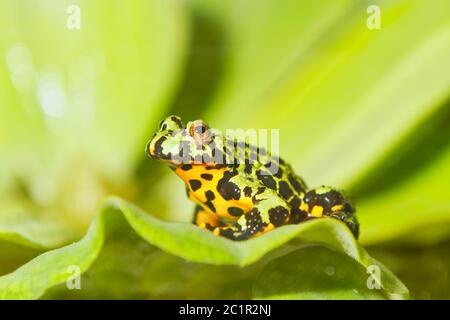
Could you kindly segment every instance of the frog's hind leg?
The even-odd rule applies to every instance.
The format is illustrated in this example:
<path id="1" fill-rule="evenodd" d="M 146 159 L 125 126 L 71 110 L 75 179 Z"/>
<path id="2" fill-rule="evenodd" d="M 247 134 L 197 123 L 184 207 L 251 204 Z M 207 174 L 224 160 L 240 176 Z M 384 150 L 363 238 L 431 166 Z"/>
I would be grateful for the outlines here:
<path id="1" fill-rule="evenodd" d="M 302 200 L 300 208 L 308 213 L 308 217 L 317 217 L 328 216 L 344 222 L 352 232 L 356 239 L 359 237 L 359 224 L 355 215 L 355 210 L 349 198 L 339 191 L 329 187 L 320 187 L 307 192 Z"/>
<path id="2" fill-rule="evenodd" d="M 197 205 L 194 210 L 193 223 L 202 228 L 205 228 L 212 231 L 218 224 L 218 219 L 216 215 L 206 211 L 199 205 Z"/>

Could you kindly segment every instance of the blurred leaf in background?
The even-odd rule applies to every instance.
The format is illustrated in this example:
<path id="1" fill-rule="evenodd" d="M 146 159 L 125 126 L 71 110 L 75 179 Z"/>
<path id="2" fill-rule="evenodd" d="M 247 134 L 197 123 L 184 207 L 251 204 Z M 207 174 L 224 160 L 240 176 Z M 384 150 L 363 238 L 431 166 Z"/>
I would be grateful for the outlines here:
<path id="1" fill-rule="evenodd" d="M 345 188 L 355 200 L 361 227 L 361 243 L 403 280 L 416 298 L 449 298 L 450 177 L 450 3 L 445 0 L 351 0 L 327 1 L 269 0 L 231 1 L 209 0 L 95 1 L 52 1 L 0 0 L 0 235 L 5 244 L 0 247 L 0 257 L 8 256 L 8 263 L 0 263 L 0 272 L 7 273 L 43 251 L 80 238 L 95 214 L 97 202 L 112 192 L 139 205 L 154 215 L 168 220 L 190 221 L 193 206 L 185 197 L 183 184 L 162 165 L 146 159 L 143 149 L 161 118 L 169 114 L 179 114 L 185 121 L 201 117 L 217 128 L 280 128 L 280 153 L 312 187 L 324 184 Z M 186 263 L 156 251 L 160 267 L 150 268 L 156 273 L 167 264 L 177 266 L 172 276 L 166 274 L 167 282 L 149 283 L 139 291 L 146 297 L 206 297 L 185 289 L 183 294 L 169 286 L 180 280 Z M 366 27 L 368 5 L 378 5 L 381 10 L 381 30 L 371 30 Z M 71 30 L 66 27 L 67 7 L 74 4 L 80 7 L 81 29 Z M 114 256 L 134 245 L 127 242 L 106 253 L 120 266 L 120 258 Z M 95 296 L 95 291 L 114 284 L 99 281 L 86 295 Z M 117 287 L 124 286 L 127 275 L 117 274 Z M 422 267 L 410 269 L 416 256 Z M 138 272 L 138 260 L 126 273 Z"/>
<path id="2" fill-rule="evenodd" d="M 0 88 L 2 88 L 0 116 L 4 120 L 0 129 L 2 172 L 2 185 L 20 185 L 24 197 L 36 205 L 56 209 L 58 217 L 64 215 L 74 224 L 82 223 L 84 228 L 90 221 L 98 201 L 118 183 L 121 193 L 133 195 L 133 186 L 127 184 L 148 138 L 150 126 L 159 120 L 180 76 L 188 37 L 187 13 L 177 1 L 117 1 L 113 4 L 109 1 L 79 1 L 81 29 L 70 29 L 65 26 L 70 14 L 68 10 L 73 1 L 1 1 L 0 3 L 2 15 L 0 26 L 2 30 L 0 48 L 2 56 Z"/>

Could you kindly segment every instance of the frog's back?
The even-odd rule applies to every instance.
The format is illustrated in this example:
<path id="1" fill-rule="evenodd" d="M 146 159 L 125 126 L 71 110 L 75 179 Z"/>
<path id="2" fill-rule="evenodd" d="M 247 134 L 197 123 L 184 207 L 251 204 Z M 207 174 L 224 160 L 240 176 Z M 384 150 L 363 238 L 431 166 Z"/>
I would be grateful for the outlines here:
<path id="1" fill-rule="evenodd" d="M 252 167 L 253 172 L 249 175 L 254 177 L 258 180 L 266 187 L 275 191 L 280 199 L 284 199 L 290 208 L 290 223 L 297 223 L 306 219 L 307 217 L 306 213 L 300 209 L 302 201 L 307 191 L 307 187 L 303 179 L 296 174 L 290 165 L 281 158 L 270 154 L 263 149 L 258 151 L 258 163 L 254 163 Z M 250 149 L 255 148 L 250 145 Z"/>
<path id="2" fill-rule="evenodd" d="M 245 170 L 248 175 L 256 177 L 260 181 L 267 187 L 276 191 L 280 197 L 286 200 L 289 200 L 296 196 L 301 198 L 306 193 L 307 187 L 303 179 L 296 174 L 290 165 L 281 158 L 273 155 L 269 152 L 262 148 L 258 148 L 252 145 L 246 145 L 246 148 L 251 151 L 248 154 L 246 151 L 245 166 Z M 247 156 L 253 151 L 257 153 L 256 157 Z M 256 161 L 251 162 L 256 159 Z"/>

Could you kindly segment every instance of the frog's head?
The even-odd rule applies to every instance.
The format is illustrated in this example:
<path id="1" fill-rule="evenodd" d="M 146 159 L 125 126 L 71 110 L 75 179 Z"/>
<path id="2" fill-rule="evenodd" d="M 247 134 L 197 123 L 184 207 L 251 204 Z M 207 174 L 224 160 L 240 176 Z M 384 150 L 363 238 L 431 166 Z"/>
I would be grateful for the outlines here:
<path id="1" fill-rule="evenodd" d="M 200 164 L 223 163 L 223 159 L 222 148 L 222 141 L 220 133 L 212 129 L 202 120 L 197 120 L 188 122 L 186 127 L 178 116 L 169 116 L 161 121 L 159 129 L 148 143 L 146 147 L 146 153 L 154 159 L 166 161 L 173 165 L 188 164 Z"/>

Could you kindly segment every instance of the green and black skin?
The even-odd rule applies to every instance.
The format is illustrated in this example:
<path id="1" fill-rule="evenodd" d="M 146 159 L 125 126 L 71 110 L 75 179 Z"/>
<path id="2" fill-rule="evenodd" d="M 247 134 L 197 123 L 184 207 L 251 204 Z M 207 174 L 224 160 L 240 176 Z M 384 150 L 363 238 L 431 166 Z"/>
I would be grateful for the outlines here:
<path id="1" fill-rule="evenodd" d="M 197 204 L 194 215 L 194 223 L 218 235 L 235 240 L 246 240 L 287 224 L 296 224 L 313 218 L 330 217 L 343 222 L 357 239 L 359 235 L 359 226 L 351 200 L 340 191 L 333 188 L 324 186 L 310 190 L 301 178 L 295 174 L 290 165 L 278 157 L 273 156 L 264 149 L 223 135 L 215 129 L 210 129 L 206 123 L 201 120 L 192 121 L 184 125 L 178 116 L 170 116 L 161 121 L 159 130 L 147 144 L 146 151 L 152 158 L 166 162 L 174 172 L 185 181 L 188 197 Z"/>

